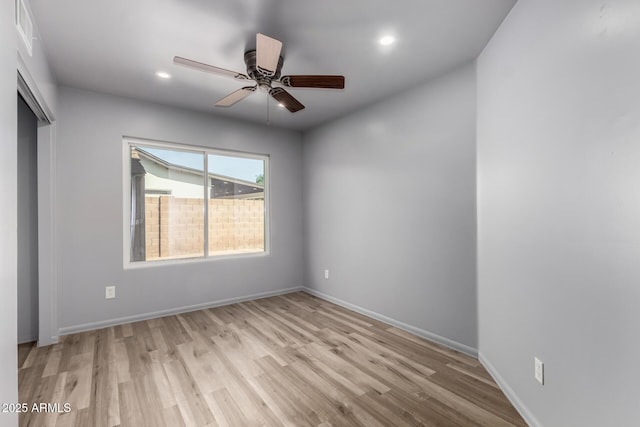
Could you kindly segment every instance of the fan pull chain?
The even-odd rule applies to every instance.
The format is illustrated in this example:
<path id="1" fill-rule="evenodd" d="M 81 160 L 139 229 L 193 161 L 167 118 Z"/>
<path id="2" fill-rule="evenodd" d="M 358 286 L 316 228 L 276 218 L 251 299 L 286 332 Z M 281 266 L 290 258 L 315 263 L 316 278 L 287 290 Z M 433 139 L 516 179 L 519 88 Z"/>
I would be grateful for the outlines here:
<path id="1" fill-rule="evenodd" d="M 267 94 L 267 125 L 270 126 L 270 116 L 269 99 L 269 94 Z"/>

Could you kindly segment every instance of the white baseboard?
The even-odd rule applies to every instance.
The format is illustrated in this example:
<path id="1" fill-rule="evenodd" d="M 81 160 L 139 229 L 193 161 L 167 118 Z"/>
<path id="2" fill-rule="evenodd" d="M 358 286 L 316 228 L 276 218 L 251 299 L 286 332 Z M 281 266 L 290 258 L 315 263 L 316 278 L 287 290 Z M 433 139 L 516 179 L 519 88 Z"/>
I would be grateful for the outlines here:
<path id="1" fill-rule="evenodd" d="M 192 305 L 179 307 L 118 318 L 60 328 L 59 331 L 59 336 L 88 331 L 134 322 L 146 320 L 194 311 L 242 302 L 286 294 L 294 292 L 303 291 L 302 286 L 261 293 L 208 302 Z"/>
<path id="2" fill-rule="evenodd" d="M 391 318 L 348 302 L 339 299 L 310 288 L 305 287 L 301 290 L 310 294 L 327 301 L 331 302 L 382 322 L 406 331 L 413 334 L 471 356 L 477 359 L 478 353 L 477 349 L 419 328 Z"/>
<path id="3" fill-rule="evenodd" d="M 530 427 L 541 427 L 542 425 L 531 412 L 521 399 L 516 394 L 514 391 L 504 379 L 490 361 L 479 352 L 478 359 L 502 390 L 505 395 Z"/>

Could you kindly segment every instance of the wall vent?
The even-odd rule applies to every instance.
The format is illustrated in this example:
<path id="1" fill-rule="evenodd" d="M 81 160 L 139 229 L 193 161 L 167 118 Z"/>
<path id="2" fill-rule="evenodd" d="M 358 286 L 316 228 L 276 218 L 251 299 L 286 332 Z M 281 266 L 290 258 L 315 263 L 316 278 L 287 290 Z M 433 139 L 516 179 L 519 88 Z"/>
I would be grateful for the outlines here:
<path id="1" fill-rule="evenodd" d="M 16 0 L 16 23 L 17 29 L 25 45 L 30 56 L 32 56 L 33 27 L 33 24 L 24 0 Z"/>

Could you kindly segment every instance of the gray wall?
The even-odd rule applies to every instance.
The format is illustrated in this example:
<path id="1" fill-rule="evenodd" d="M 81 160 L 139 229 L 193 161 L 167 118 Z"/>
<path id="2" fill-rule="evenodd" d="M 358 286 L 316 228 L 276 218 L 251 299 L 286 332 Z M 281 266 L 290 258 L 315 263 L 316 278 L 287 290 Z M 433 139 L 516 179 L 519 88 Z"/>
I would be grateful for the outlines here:
<path id="1" fill-rule="evenodd" d="M 306 285 L 318 292 L 412 326 L 415 332 L 433 334 L 452 341 L 448 343 L 472 352 L 476 349 L 475 220 L 475 71 L 472 63 L 434 81 L 305 134 L 303 157 L 304 184 Z M 324 279 L 324 269 L 330 269 L 329 280 Z"/>
<path id="2" fill-rule="evenodd" d="M 0 183 L 0 198 L 3 202 L 0 211 L 0 270 L 0 291 L 2 296 L 0 300 L 0 402 L 18 402 L 17 381 L 17 258 L 16 254 L 17 240 L 17 212 L 15 205 L 17 198 L 17 124 L 16 55 L 14 19 L 15 13 L 13 1 L 0 2 Z M 9 426 L 18 424 L 17 414 L 0 413 L 0 425 Z"/>
<path id="3" fill-rule="evenodd" d="M 301 137 L 299 133 L 217 118 L 213 115 L 197 113 L 71 88 L 60 88 L 58 96 L 58 114 L 56 166 L 58 282 L 59 292 L 59 320 L 62 334 L 134 316 L 299 287 L 303 284 L 301 177 Z M 177 265 L 161 265 L 147 268 L 123 269 L 123 180 L 122 135 L 266 154 L 270 155 L 271 179 L 271 256 L 217 260 Z M 104 300 L 105 285 L 116 285 L 116 300 Z"/>
<path id="4" fill-rule="evenodd" d="M 18 265 L 18 342 L 23 343 L 37 340 L 38 336 L 38 203 L 37 136 L 37 118 L 20 96 L 17 103 L 18 119 L 18 145 L 17 149 L 18 173 L 18 199 L 17 203 L 18 219 L 18 243 L 17 247 Z"/>
<path id="5" fill-rule="evenodd" d="M 531 421 L 546 426 L 639 426 L 640 359 L 640 190 L 640 7 L 637 1 L 606 2 L 593 0 L 519 0 L 478 61 L 479 350 L 482 357 L 532 414 Z M 534 354 L 545 363 L 546 381 L 544 387 L 534 381 Z"/>

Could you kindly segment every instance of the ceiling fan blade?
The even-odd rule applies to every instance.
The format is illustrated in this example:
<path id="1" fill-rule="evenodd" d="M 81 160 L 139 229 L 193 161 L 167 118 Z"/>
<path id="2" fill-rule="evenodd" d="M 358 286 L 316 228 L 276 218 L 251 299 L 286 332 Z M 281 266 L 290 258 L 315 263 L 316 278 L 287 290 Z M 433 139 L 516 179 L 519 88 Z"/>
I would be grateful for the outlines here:
<path id="1" fill-rule="evenodd" d="M 249 78 L 247 75 L 237 72 L 217 67 L 211 65 L 188 59 L 179 56 L 175 56 L 173 60 L 174 63 L 202 71 L 234 78 L 238 80 L 248 80 Z"/>
<path id="2" fill-rule="evenodd" d="M 256 91 L 256 86 L 247 86 L 249 87 L 244 87 L 217 101 L 215 106 L 220 107 L 229 107 L 233 105 L 242 100 L 251 94 Z"/>
<path id="3" fill-rule="evenodd" d="M 275 99 L 292 113 L 299 111 L 306 107 L 285 90 L 279 87 L 277 87 L 270 90 L 269 94 Z"/>
<path id="4" fill-rule="evenodd" d="M 344 89 L 345 83 L 345 77 L 338 75 L 295 75 L 291 76 L 285 76 L 280 79 L 280 81 L 284 86 L 302 88 L 316 88 L 339 89 Z"/>
<path id="5" fill-rule="evenodd" d="M 262 34 L 258 33 L 256 37 L 256 64 L 260 72 L 266 76 L 272 76 L 276 74 L 282 48 L 282 42 Z"/>

